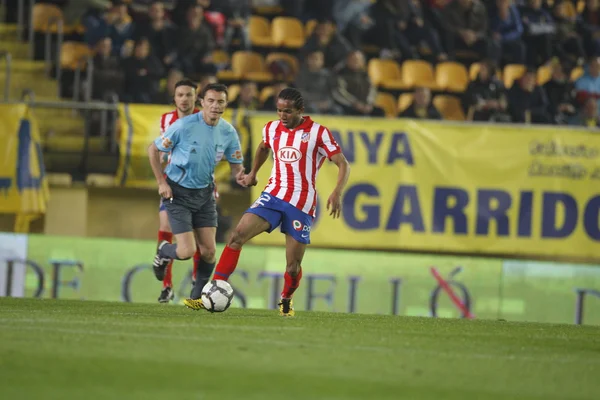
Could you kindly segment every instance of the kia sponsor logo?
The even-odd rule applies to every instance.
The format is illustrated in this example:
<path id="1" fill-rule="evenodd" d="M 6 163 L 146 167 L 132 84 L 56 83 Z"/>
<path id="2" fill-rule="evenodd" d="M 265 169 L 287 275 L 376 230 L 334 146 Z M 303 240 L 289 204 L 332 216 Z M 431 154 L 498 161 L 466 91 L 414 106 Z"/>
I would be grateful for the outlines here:
<path id="1" fill-rule="evenodd" d="M 278 159 L 283 162 L 286 163 L 291 163 L 299 161 L 302 157 L 302 156 L 301 152 L 297 149 L 292 147 L 284 147 L 278 150 Z"/>

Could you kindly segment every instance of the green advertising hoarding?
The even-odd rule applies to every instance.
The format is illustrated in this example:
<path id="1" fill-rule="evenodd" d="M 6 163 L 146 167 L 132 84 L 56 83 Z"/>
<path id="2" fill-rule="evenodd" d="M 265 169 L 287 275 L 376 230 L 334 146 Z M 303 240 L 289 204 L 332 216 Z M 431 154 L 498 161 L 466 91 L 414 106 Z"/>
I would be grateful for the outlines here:
<path id="1" fill-rule="evenodd" d="M 600 291 L 600 266 L 571 265 L 458 256 L 454 257 L 398 253 L 386 253 L 308 248 L 303 264 L 303 280 L 295 298 L 295 308 L 301 310 L 391 314 L 417 316 L 461 317 L 465 309 L 476 318 L 482 318 L 561 323 L 575 323 L 577 317 L 585 324 L 600 324 L 600 299 L 593 295 L 593 291 Z M 54 237 L 30 234 L 27 260 L 42 271 L 36 273 L 34 268 L 28 268 L 26 296 L 34 296 L 92 300 L 147 302 L 156 302 L 162 285 L 154 277 L 150 266 L 155 250 L 156 242 L 117 239 Z M 230 280 L 237 294 L 233 307 L 274 308 L 283 283 L 282 277 L 285 266 L 285 251 L 279 247 L 245 246 L 237 270 Z M 178 261 L 174 263 L 173 274 L 177 304 L 190 293 L 191 261 Z M 45 281 L 40 288 L 40 277 Z"/>

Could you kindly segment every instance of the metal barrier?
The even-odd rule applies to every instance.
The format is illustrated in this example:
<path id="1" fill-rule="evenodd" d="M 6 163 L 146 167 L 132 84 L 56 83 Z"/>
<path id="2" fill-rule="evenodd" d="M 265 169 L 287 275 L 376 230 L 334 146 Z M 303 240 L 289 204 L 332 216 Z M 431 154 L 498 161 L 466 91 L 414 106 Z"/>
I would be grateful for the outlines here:
<path id="1" fill-rule="evenodd" d="M 10 53 L 6 51 L 0 51 L 0 58 L 5 58 L 5 80 L 4 97 L 4 101 L 8 103 L 10 96 L 10 91 L 12 63 L 12 57 Z"/>
<path id="2" fill-rule="evenodd" d="M 35 0 L 29 0 L 29 12 L 28 31 L 28 35 L 29 55 L 30 59 L 34 59 L 34 39 L 33 16 L 33 11 L 35 3 Z"/>
<path id="3" fill-rule="evenodd" d="M 83 101 L 88 102 L 91 101 L 92 92 L 93 88 L 93 69 L 94 69 L 92 56 L 87 56 L 78 60 L 77 67 L 74 73 L 74 82 L 73 95 L 72 97 L 73 101 L 82 101 L 80 98 L 81 84 L 81 79 L 82 69 L 86 69 L 85 89 L 84 93 L 84 97 Z"/>

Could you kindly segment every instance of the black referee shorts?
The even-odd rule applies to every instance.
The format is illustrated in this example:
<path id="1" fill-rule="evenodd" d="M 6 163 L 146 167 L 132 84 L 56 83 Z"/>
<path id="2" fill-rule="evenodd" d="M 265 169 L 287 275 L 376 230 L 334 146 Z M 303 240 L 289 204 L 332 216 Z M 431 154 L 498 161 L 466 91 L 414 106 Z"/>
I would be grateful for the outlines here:
<path id="1" fill-rule="evenodd" d="M 205 188 L 199 189 L 188 189 L 178 184 L 167 178 L 167 182 L 171 188 L 173 196 L 172 202 L 169 198 L 163 200 L 166 209 L 173 234 L 179 234 L 193 231 L 194 229 L 208 227 L 218 227 L 218 217 L 215 198 L 213 193 L 214 189 L 214 185 L 212 184 Z"/>

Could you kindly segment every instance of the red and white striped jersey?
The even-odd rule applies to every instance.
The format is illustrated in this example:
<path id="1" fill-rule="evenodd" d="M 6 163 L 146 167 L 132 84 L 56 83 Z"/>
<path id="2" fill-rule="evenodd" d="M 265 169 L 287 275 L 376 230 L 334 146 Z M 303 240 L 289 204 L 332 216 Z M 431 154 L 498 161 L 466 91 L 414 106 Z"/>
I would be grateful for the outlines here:
<path id="1" fill-rule="evenodd" d="M 279 121 L 271 121 L 263 127 L 262 137 L 264 144 L 273 151 L 274 165 L 267 185 L 264 191 L 280 199 L 289 203 L 303 212 L 314 217 L 317 203 L 317 194 L 315 184 L 318 171 L 326 159 L 342 151 L 328 129 L 305 116 L 304 121 L 295 130 L 289 130 Z"/>

